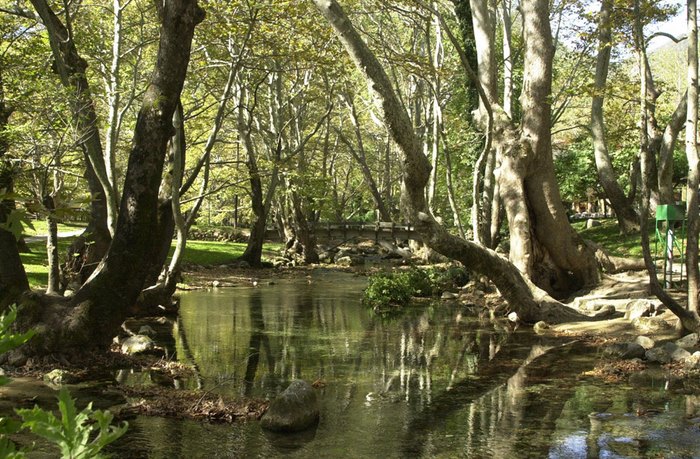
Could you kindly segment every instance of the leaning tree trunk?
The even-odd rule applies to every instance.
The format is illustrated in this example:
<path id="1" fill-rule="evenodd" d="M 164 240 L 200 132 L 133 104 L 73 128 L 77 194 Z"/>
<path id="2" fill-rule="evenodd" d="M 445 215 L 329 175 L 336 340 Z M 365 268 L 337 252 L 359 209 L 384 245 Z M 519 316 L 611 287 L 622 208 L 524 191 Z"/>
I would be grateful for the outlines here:
<path id="1" fill-rule="evenodd" d="M 700 318 L 696 312 L 684 308 L 663 289 L 658 279 L 655 263 L 651 255 L 648 230 L 648 216 L 651 196 L 652 168 L 652 156 L 649 144 L 648 125 L 648 102 L 647 79 L 641 77 L 640 100 L 640 119 L 639 123 L 641 192 L 640 225 L 641 241 L 643 256 L 649 277 L 650 290 L 662 303 L 678 317 L 682 328 L 689 331 L 700 332 Z M 640 75 L 646 74 L 648 65 L 643 48 L 644 44 L 642 24 L 640 18 L 640 0 L 634 0 L 634 7 L 635 18 L 634 27 L 634 35 Z"/>
<path id="2" fill-rule="evenodd" d="M 173 132 L 172 117 L 181 93 L 189 61 L 194 28 L 205 17 L 196 0 L 171 0 L 163 5 L 160 11 L 162 20 L 160 42 L 154 71 L 144 97 L 136 124 L 125 180 L 121 205 L 114 239 L 105 258 L 91 278 L 69 302 L 42 304 L 47 301 L 27 301 L 22 311 L 21 324 L 38 329 L 39 339 L 31 340 L 28 351 L 41 354 L 68 351 L 83 351 L 90 348 L 108 346 L 142 289 L 148 265 L 144 262 L 153 246 L 159 243 L 151 229 L 158 213 L 158 192 L 168 142 Z"/>
<path id="3" fill-rule="evenodd" d="M 612 0 L 603 0 L 598 21 L 599 47 L 596 68 L 594 94 L 592 99 L 591 118 L 591 128 L 596 168 L 599 180 L 615 212 L 621 233 L 627 234 L 639 231 L 639 218 L 632 206 L 632 202 L 628 200 L 618 183 L 608 151 L 606 139 L 604 115 L 603 110 L 604 96 L 611 54 L 611 18 Z"/>
<path id="4" fill-rule="evenodd" d="M 85 176 L 91 196 L 90 218 L 86 230 L 71 245 L 64 270 L 68 278 L 65 282 L 73 288 L 79 287 L 94 270 L 105 254 L 111 241 L 111 226 L 115 218 L 117 203 L 113 185 L 108 179 L 102 149 L 95 108 L 86 74 L 87 62 L 79 55 L 70 30 L 64 25 L 45 0 L 32 0 L 32 4 L 46 28 L 54 59 L 54 69 L 64 86 L 71 92 L 73 117 L 82 140 L 80 145 L 85 159 Z"/>
<path id="5" fill-rule="evenodd" d="M 686 118 L 688 97 L 687 93 L 682 96 L 665 129 L 662 138 L 659 149 L 658 160 L 658 182 L 659 200 L 660 204 L 672 204 L 676 201 L 673 191 L 674 186 L 673 179 L 673 169 L 674 161 L 673 154 L 678 136 L 684 124 Z"/>
<path id="6" fill-rule="evenodd" d="M 0 312 L 17 300 L 21 294 L 30 289 L 28 279 L 19 254 L 17 240 L 14 234 L 2 226 L 7 223 L 11 213 L 15 211 L 15 203 L 13 199 L 4 199 L 3 194 L 12 195 L 15 171 L 13 166 L 6 156 L 9 148 L 7 136 L 7 130 L 9 118 L 12 111 L 5 103 L 4 90 L 1 69 L 0 70 L 0 255 L 0 305 Z"/>
<path id="7" fill-rule="evenodd" d="M 688 309 L 694 312 L 700 313 L 698 296 L 699 292 L 700 272 L 698 265 L 698 254 L 699 246 L 698 241 L 700 229 L 700 206 L 698 193 L 700 188 L 700 159 L 698 154 L 697 135 L 698 111 L 698 47 L 697 14 L 697 0 L 687 0 L 688 41 L 688 78 L 686 136 L 686 153 L 688 161 L 687 206 L 688 232 L 686 251 L 686 259 L 688 278 Z"/>
<path id="8" fill-rule="evenodd" d="M 72 92 L 71 106 L 76 126 L 82 140 L 81 144 L 89 163 L 85 165 L 92 168 L 105 196 L 107 208 L 107 221 L 111 233 L 115 221 L 117 209 L 117 199 L 113 185 L 108 178 L 98 126 L 97 116 L 86 73 L 87 65 L 86 61 L 79 55 L 73 39 L 72 32 L 60 20 L 45 0 L 30 0 L 46 28 L 54 59 L 54 69 L 59 76 L 62 84 Z"/>
<path id="9" fill-rule="evenodd" d="M 554 300 L 529 282 L 515 266 L 494 252 L 479 245 L 451 235 L 429 213 L 424 191 L 429 179 L 430 165 L 422 150 L 420 142 L 413 128 L 409 117 L 395 93 L 391 82 L 379 61 L 364 42 L 342 9 L 335 0 L 313 0 L 316 6 L 333 28 L 342 44 L 357 67 L 363 73 L 378 97 L 383 116 L 393 138 L 404 155 L 405 165 L 403 180 L 405 185 L 404 206 L 425 243 L 433 249 L 462 263 L 475 271 L 488 277 L 493 281 L 510 306 L 525 321 L 547 320 L 558 322 L 584 317 Z"/>

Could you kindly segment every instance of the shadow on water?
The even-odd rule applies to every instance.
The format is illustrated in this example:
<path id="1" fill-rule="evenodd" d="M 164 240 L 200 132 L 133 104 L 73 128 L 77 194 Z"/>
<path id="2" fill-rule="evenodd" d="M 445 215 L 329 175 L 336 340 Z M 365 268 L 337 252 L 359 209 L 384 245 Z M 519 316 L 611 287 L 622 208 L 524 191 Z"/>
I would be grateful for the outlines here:
<path id="1" fill-rule="evenodd" d="M 290 436 L 263 432 L 256 421 L 225 426 L 157 418 L 138 417 L 116 451 L 125 458 L 146 451 L 148 457 L 480 457 L 639 457 L 659 451 L 666 457 L 700 457 L 700 436 L 695 425 L 687 421 L 690 401 L 654 387 L 607 386 L 579 376 L 595 364 L 595 352 L 579 343 L 549 342 L 526 331 L 513 332 L 505 325 L 484 319 L 462 305 L 441 303 L 416 305 L 394 320 L 379 319 L 359 303 L 365 280 L 350 276 L 319 272 L 306 279 L 281 280 L 277 285 L 260 288 L 233 288 L 183 294 L 176 334 L 178 357 L 196 363 L 203 388 L 230 396 L 275 397 L 294 378 L 317 383 L 322 416 L 316 429 Z M 659 407 L 664 413 L 651 419 L 633 414 L 636 406 Z M 184 385 L 193 389 L 198 383 L 190 382 Z"/>

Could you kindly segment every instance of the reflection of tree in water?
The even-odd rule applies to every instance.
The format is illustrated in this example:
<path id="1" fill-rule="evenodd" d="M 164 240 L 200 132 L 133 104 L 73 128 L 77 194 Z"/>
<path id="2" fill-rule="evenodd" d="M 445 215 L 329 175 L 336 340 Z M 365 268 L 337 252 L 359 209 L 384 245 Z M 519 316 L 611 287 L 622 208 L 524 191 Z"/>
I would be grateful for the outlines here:
<path id="1" fill-rule="evenodd" d="M 248 347 L 249 351 L 243 383 L 243 395 L 250 396 L 253 388 L 260 358 L 261 346 L 265 348 L 268 367 L 268 371 L 272 373 L 274 366 L 274 358 L 270 346 L 269 340 L 265 332 L 265 326 L 263 314 L 263 304 L 261 290 L 256 290 L 250 295 L 249 310 L 251 324 L 250 339 Z"/>
<path id="2" fill-rule="evenodd" d="M 413 414 L 405 433 L 404 454 L 409 455 L 426 454 L 425 448 L 431 441 L 433 432 L 443 432 L 446 422 L 459 422 L 463 427 L 457 433 L 460 438 L 460 453 L 468 457 L 490 454 L 500 457 L 521 457 L 525 454 L 534 457 L 546 457 L 556 425 L 566 401 L 573 395 L 578 374 L 592 365 L 592 359 L 578 359 L 570 357 L 585 351 L 581 346 L 574 344 L 552 348 L 533 343 L 534 337 L 523 335 L 503 345 L 501 351 L 480 367 L 473 377 L 455 383 L 452 388 L 436 397 L 430 406 Z M 557 384 L 551 384 L 553 377 L 557 379 Z"/>
<path id="3" fill-rule="evenodd" d="M 424 308 L 400 319 L 399 332 L 395 332 L 396 324 L 375 321 L 365 334 L 355 364 L 355 372 L 367 371 L 370 366 L 372 374 L 381 375 L 381 381 L 375 381 L 375 391 L 366 397 L 370 399 L 388 397 L 392 399 L 403 399 L 411 405 L 423 406 L 430 404 L 434 391 L 449 390 L 456 380 L 474 372 L 497 353 L 502 343 L 507 339 L 509 332 L 495 323 L 485 322 L 469 316 L 465 310 L 441 306 Z M 440 386 L 434 387 L 435 380 L 440 382 Z"/>

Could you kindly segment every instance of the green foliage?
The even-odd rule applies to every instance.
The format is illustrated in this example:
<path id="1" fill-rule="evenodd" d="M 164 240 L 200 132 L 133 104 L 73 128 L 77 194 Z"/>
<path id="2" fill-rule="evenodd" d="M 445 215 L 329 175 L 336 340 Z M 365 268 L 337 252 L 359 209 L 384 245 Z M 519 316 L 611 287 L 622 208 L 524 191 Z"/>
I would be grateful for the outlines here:
<path id="1" fill-rule="evenodd" d="M 589 192 L 597 189 L 597 173 L 593 156 L 593 149 L 588 139 L 582 141 L 574 143 L 565 150 L 555 156 L 554 161 L 555 171 L 560 188 L 562 199 L 569 202 L 587 200 Z"/>
<path id="2" fill-rule="evenodd" d="M 25 227 L 33 228 L 31 217 L 23 210 L 12 209 L 7 217 L 5 222 L 0 223 L 0 228 L 12 233 L 15 239 L 19 239 L 24 231 Z"/>
<path id="3" fill-rule="evenodd" d="M 407 305 L 411 298 L 412 294 L 412 289 L 403 280 L 403 278 L 394 274 L 378 274 L 370 277 L 368 285 L 364 292 L 363 302 L 368 306 L 372 307 L 376 310 L 379 309 L 385 309 L 391 307 L 401 307 Z"/>
<path id="4" fill-rule="evenodd" d="M 33 330 L 23 334 L 13 334 L 10 327 L 16 319 L 17 313 L 16 307 L 12 306 L 6 314 L 0 315 L 0 355 L 25 343 L 34 335 Z M 3 417 L 0 417 L 0 458 L 21 458 L 25 457 L 24 452 L 16 449 L 16 445 L 9 439 L 9 435 L 16 433 L 21 429 L 21 423 L 15 420 Z M 5 385 L 10 381 L 6 376 L 0 376 L 0 386 Z"/>
<path id="5" fill-rule="evenodd" d="M 128 425 L 125 421 L 120 427 L 111 425 L 113 417 L 108 411 L 92 410 L 92 402 L 84 409 L 78 413 L 72 398 L 66 388 L 62 388 L 58 397 L 61 419 L 59 420 L 53 413 L 43 410 L 36 406 L 32 409 L 15 410 L 23 419 L 22 427 L 28 428 L 35 434 L 50 441 L 59 446 L 62 458 L 67 459 L 90 458 L 104 457 L 100 452 L 104 447 L 121 437 L 127 431 Z M 98 433 L 91 441 L 94 432 Z"/>
<path id="6" fill-rule="evenodd" d="M 430 297 L 439 295 L 443 291 L 464 285 L 468 280 L 468 272 L 462 267 L 450 267 L 446 269 L 432 267 L 427 269 L 411 268 L 410 270 L 376 274 L 370 277 L 368 285 L 364 292 L 363 302 L 376 310 L 401 307 L 407 305 L 412 297 Z"/>
<path id="7" fill-rule="evenodd" d="M 129 426 L 125 421 L 121 426 L 112 426 L 113 415 L 107 411 L 93 410 L 91 402 L 81 413 L 77 411 L 74 402 L 66 388 L 62 388 L 58 396 L 61 421 L 55 415 L 36 406 L 32 409 L 16 410 L 24 422 L 6 418 L 0 418 L 0 458 L 24 458 L 26 451 L 17 449 L 15 444 L 9 439 L 9 435 L 17 433 L 24 428 L 28 428 L 34 433 L 58 445 L 61 451 L 61 457 L 68 459 L 83 459 L 105 457 L 99 453 L 103 448 L 123 435 Z M 0 355 L 27 342 L 35 333 L 31 331 L 21 334 L 13 334 L 10 328 L 17 318 L 17 309 L 13 305 L 6 314 L 0 315 Z M 3 376 L 0 380 L 0 385 L 6 385 L 10 380 Z M 91 440 L 96 430 L 98 434 Z"/>

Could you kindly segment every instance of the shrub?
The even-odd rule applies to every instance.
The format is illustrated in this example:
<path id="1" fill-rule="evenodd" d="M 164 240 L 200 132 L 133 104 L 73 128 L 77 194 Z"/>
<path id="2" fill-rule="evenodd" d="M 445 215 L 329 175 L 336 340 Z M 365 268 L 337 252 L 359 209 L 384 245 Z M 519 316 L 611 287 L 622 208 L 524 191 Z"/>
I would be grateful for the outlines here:
<path id="1" fill-rule="evenodd" d="M 365 289 L 363 302 L 374 309 L 384 309 L 393 306 L 399 307 L 404 306 L 409 302 L 412 295 L 412 292 L 406 278 L 401 278 L 392 274 L 381 274 L 371 276 L 367 288 Z"/>
<path id="2" fill-rule="evenodd" d="M 368 285 L 364 292 L 363 302 L 368 306 L 378 310 L 400 307 L 407 305 L 412 297 L 429 297 L 438 295 L 445 290 L 460 287 L 468 282 L 469 277 L 465 268 L 456 266 L 447 268 L 433 268 L 425 269 L 413 268 L 407 271 L 377 274 L 370 277 Z"/>

